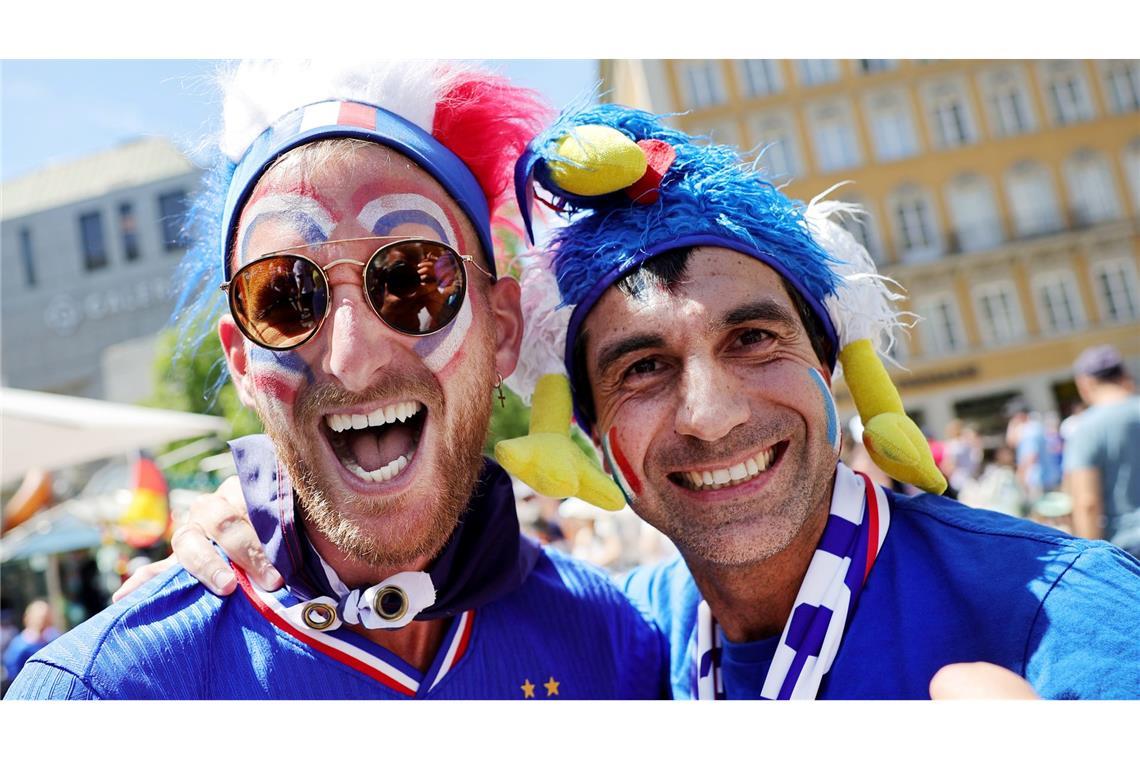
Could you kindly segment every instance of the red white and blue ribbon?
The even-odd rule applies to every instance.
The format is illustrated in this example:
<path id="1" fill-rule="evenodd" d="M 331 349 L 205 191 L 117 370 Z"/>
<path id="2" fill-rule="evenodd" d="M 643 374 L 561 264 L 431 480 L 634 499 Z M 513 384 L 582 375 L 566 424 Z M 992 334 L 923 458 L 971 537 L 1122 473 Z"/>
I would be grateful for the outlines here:
<path id="1" fill-rule="evenodd" d="M 889 525 L 889 508 L 885 492 L 862 473 L 855 473 L 840 462 L 838 466 L 828 521 L 798 593 L 762 687 L 761 697 L 765 699 L 814 699 L 834 660 L 864 584 L 883 545 Z M 694 665 L 694 699 L 721 699 L 726 696 L 719 666 L 723 635 L 707 603 L 703 599 L 699 606 Z"/>
<path id="2" fill-rule="evenodd" d="M 366 648 L 369 642 L 340 626 L 338 620 L 326 630 L 316 630 L 301 621 L 301 612 L 308 602 L 299 601 L 288 591 L 270 592 L 258 588 L 238 566 L 232 565 L 241 589 L 261 615 L 279 629 L 337 661 L 408 697 L 423 697 L 436 687 L 464 656 L 470 642 L 475 616 L 473 609 L 463 612 L 449 626 L 434 665 L 427 673 L 421 675 L 379 646 Z"/>

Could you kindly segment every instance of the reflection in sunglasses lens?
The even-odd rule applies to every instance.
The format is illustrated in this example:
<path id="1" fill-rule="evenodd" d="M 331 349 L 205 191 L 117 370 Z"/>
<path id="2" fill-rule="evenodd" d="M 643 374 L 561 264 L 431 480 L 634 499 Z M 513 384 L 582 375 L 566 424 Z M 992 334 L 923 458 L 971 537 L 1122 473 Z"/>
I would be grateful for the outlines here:
<path id="1" fill-rule="evenodd" d="M 381 318 L 392 327 L 407 334 L 418 335 L 436 331 L 453 319 L 462 300 L 463 290 L 462 262 L 455 253 L 442 246 L 428 242 L 419 241 L 390 246 L 374 258 L 365 274 L 366 290 Z"/>
<path id="2" fill-rule="evenodd" d="M 278 348 L 287 348 L 300 344 L 316 329 L 325 310 L 327 292 L 323 273 L 311 263 L 299 257 L 278 256 L 256 262 L 241 272 L 235 284 L 236 315 L 247 332 L 263 343 Z"/>

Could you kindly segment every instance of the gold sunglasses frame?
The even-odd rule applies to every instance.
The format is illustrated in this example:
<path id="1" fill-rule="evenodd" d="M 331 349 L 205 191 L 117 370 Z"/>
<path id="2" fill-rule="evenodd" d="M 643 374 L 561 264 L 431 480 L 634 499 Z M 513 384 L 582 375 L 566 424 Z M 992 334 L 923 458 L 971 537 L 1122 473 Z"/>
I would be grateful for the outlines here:
<path id="1" fill-rule="evenodd" d="M 361 289 L 365 300 L 374 314 L 385 326 L 402 335 L 419 338 L 434 334 L 447 327 L 454 321 L 455 316 L 432 331 L 423 333 L 411 333 L 400 329 L 391 324 L 380 314 L 368 293 L 364 279 L 364 273 L 375 258 L 388 248 L 403 243 L 427 243 L 444 248 L 452 253 L 464 264 L 470 264 L 493 282 L 497 280 L 496 276 L 479 265 L 472 256 L 460 254 L 455 248 L 445 242 L 414 236 L 367 236 L 293 246 L 265 253 L 238 268 L 230 278 L 219 286 L 220 291 L 226 292 L 231 314 L 243 335 L 260 347 L 273 351 L 289 351 L 301 347 L 319 333 L 330 311 L 331 297 L 326 298 L 325 308 L 317 325 L 303 340 L 287 347 L 276 347 L 267 345 L 246 330 L 235 303 L 236 290 L 230 286 L 244 270 L 269 258 L 280 256 L 291 256 L 306 262 L 321 272 L 327 290 L 331 290 L 328 273 L 331 268 L 344 264 L 361 267 Z M 333 244 L 376 241 L 390 241 L 379 247 L 363 262 L 352 258 L 336 259 L 323 266 L 307 256 L 293 252 Z M 467 293 L 467 274 L 463 278 L 460 306 Z"/>

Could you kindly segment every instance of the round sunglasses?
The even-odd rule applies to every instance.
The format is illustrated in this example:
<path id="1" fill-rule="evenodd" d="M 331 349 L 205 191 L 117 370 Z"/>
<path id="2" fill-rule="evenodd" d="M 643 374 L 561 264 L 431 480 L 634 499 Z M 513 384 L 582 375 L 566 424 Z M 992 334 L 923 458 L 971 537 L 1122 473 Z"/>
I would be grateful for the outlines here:
<path id="1" fill-rule="evenodd" d="M 258 346 L 277 351 L 297 348 L 318 333 L 331 307 L 327 271 L 342 264 L 362 267 L 362 288 L 367 302 L 380 321 L 404 335 L 427 336 L 444 328 L 455 319 L 466 295 L 467 280 L 464 266 L 467 262 L 494 281 L 496 277 L 477 264 L 472 256 L 463 256 L 442 242 L 419 238 L 363 237 L 296 246 L 268 253 L 243 265 L 220 289 L 227 292 L 230 310 L 241 332 Z M 300 252 L 332 244 L 388 240 L 364 262 L 347 258 L 337 259 L 323 266 Z"/>

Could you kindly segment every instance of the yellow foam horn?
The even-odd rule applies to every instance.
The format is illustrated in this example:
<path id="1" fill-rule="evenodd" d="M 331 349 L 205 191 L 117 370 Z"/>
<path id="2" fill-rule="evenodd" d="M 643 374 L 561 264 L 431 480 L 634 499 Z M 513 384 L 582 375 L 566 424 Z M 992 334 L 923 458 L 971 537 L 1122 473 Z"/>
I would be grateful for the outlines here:
<path id="1" fill-rule="evenodd" d="M 551 161 L 550 176 L 557 186 L 573 194 L 583 196 L 598 196 L 621 190 L 635 183 L 646 173 L 647 161 L 644 151 L 631 139 L 616 129 L 602 125 L 583 125 L 575 128 L 557 142 L 556 153 L 565 161 Z"/>

